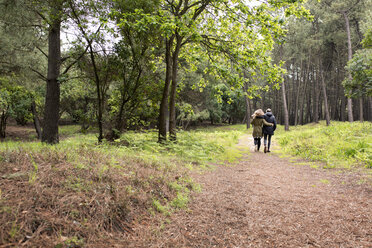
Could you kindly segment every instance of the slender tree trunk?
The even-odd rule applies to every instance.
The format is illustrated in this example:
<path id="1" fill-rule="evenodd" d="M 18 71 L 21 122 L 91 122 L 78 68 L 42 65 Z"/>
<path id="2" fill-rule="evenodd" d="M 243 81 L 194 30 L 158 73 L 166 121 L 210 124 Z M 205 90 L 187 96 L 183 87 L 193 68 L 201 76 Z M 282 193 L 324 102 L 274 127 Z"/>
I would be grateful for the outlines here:
<path id="1" fill-rule="evenodd" d="M 313 122 L 314 118 L 314 94 L 314 79 L 313 70 L 311 67 L 309 73 L 310 73 L 309 82 L 308 102 L 307 113 L 307 123 Z M 312 85 L 313 87 L 313 88 L 311 87 Z"/>
<path id="2" fill-rule="evenodd" d="M 320 122 L 319 121 L 319 96 L 318 89 L 319 81 L 318 83 L 319 77 L 318 72 L 317 74 L 315 67 L 313 70 L 313 73 L 316 75 L 313 77 L 314 81 L 314 90 L 313 88 L 314 96 L 314 106 L 313 121 L 316 123 Z"/>
<path id="3" fill-rule="evenodd" d="M 173 53 L 172 60 L 172 80 L 170 96 L 169 111 L 169 122 L 170 140 L 175 141 L 177 140 L 176 119 L 176 105 L 177 83 L 178 61 L 179 54 L 181 47 L 182 41 L 182 37 L 177 34 L 176 35 L 176 40 L 175 49 Z"/>
<path id="4" fill-rule="evenodd" d="M 56 3 L 52 10 L 52 22 L 49 28 L 48 41 L 48 62 L 47 83 L 45 104 L 45 108 L 43 124 L 42 141 L 51 144 L 55 144 L 59 142 L 58 129 L 59 116 L 60 98 L 60 85 L 58 79 L 60 74 L 61 54 L 60 38 L 61 20 L 61 15 L 62 7 L 60 3 Z"/>
<path id="5" fill-rule="evenodd" d="M 301 80 L 303 76 L 302 75 L 304 74 L 302 68 L 303 62 L 301 59 L 300 66 L 301 71 L 300 73 L 300 77 L 298 77 L 297 84 L 297 89 L 295 105 L 295 114 L 294 119 L 295 117 L 294 124 L 297 125 L 298 125 L 298 117 L 299 113 L 298 115 L 299 105 L 299 98 L 301 86 Z"/>
<path id="6" fill-rule="evenodd" d="M 368 100 L 368 105 L 367 105 L 368 107 L 367 108 L 369 117 L 368 120 L 371 121 L 372 121 L 372 97 L 368 97 L 367 102 Z"/>
<path id="7" fill-rule="evenodd" d="M 310 59 L 310 55 L 309 57 L 305 73 L 304 74 L 304 87 L 302 89 L 302 96 L 300 110 L 300 118 L 299 122 L 302 126 L 304 123 L 304 112 L 305 112 L 304 108 L 306 101 L 306 97 L 307 85 L 309 77 Z"/>
<path id="8" fill-rule="evenodd" d="M 352 50 L 351 39 L 350 28 L 348 14 L 349 13 L 343 12 L 343 14 L 345 21 L 347 35 L 348 47 L 348 60 L 349 62 L 352 58 Z M 352 99 L 350 98 L 348 98 L 347 103 L 348 114 L 348 118 L 349 122 L 353 122 L 353 118 L 352 103 Z M 352 77 L 351 73 L 348 73 L 349 80 L 352 81 Z"/>
<path id="9" fill-rule="evenodd" d="M 98 126 L 99 130 L 98 143 L 101 143 L 103 139 L 103 118 L 102 120 L 103 114 L 103 107 L 104 103 L 103 96 L 101 89 L 101 82 L 98 73 L 98 69 L 95 60 L 93 47 L 91 41 L 86 37 L 89 46 L 90 56 L 92 63 L 94 71 L 95 82 L 96 84 L 97 102 L 98 106 L 97 113 L 97 118 Z"/>
<path id="10" fill-rule="evenodd" d="M 331 110 L 331 119 L 334 120 L 340 120 L 339 115 L 339 92 L 338 88 L 339 86 L 337 78 L 338 72 L 336 73 L 335 74 L 333 78 L 332 76 L 333 80 L 333 87 L 332 87 L 334 90 L 333 98 L 333 102 L 331 104 L 330 102 Z"/>
<path id="11" fill-rule="evenodd" d="M 41 139 L 41 135 L 42 135 L 40 122 L 37 114 L 36 108 L 36 104 L 34 100 L 33 100 L 31 105 L 31 109 L 33 116 L 34 125 L 37 135 L 38 139 Z"/>
<path id="12" fill-rule="evenodd" d="M 166 39 L 166 52 L 165 56 L 166 70 L 165 84 L 164 86 L 162 98 L 160 106 L 159 115 L 159 124 L 158 126 L 159 130 L 158 143 L 162 143 L 167 140 L 167 127 L 168 105 L 169 91 L 171 79 L 172 62 L 171 57 L 171 50 L 174 38 L 173 35 L 170 39 Z"/>
<path id="13" fill-rule="evenodd" d="M 85 97 L 84 100 L 84 104 L 83 108 L 84 118 L 82 124 L 81 130 L 84 134 L 86 132 L 89 127 L 88 119 L 87 115 L 88 117 L 88 107 L 89 101 L 88 97 Z"/>
<path id="14" fill-rule="evenodd" d="M 246 128 L 249 129 L 250 127 L 250 120 L 251 114 L 250 109 L 250 105 L 248 96 L 245 94 L 244 97 L 245 97 L 246 113 L 245 122 L 246 120 Z M 247 92 L 248 86 L 246 81 L 244 84 L 244 89 L 245 93 Z"/>
<path id="15" fill-rule="evenodd" d="M 3 111 L 0 117 L 0 138 L 5 138 L 6 134 L 5 132 L 6 128 L 6 122 L 7 118 L 5 112 Z"/>
<path id="16" fill-rule="evenodd" d="M 340 117 L 342 122 L 346 121 L 345 111 L 346 109 L 345 110 L 346 102 L 346 98 L 342 93 L 341 98 L 340 114 Z"/>
<path id="17" fill-rule="evenodd" d="M 362 122 L 364 121 L 363 108 L 364 110 L 363 105 L 363 100 L 362 96 L 359 100 L 360 110 L 359 108 L 360 114 L 359 113 L 360 117 L 359 115 L 360 119 L 359 117 L 361 123 Z"/>
<path id="18" fill-rule="evenodd" d="M 324 109 L 325 113 L 326 121 L 327 126 L 330 125 L 330 118 L 328 104 L 326 89 L 325 83 L 324 76 L 322 69 L 323 68 L 319 68 L 319 71 L 321 78 L 322 89 L 324 102 Z M 319 67 L 320 65 L 320 60 L 319 62 Z"/>
<path id="19" fill-rule="evenodd" d="M 282 85 L 282 91 L 283 107 L 284 117 L 285 131 L 289 131 L 289 120 L 287 104 L 286 98 L 285 83 L 283 80 Z"/>

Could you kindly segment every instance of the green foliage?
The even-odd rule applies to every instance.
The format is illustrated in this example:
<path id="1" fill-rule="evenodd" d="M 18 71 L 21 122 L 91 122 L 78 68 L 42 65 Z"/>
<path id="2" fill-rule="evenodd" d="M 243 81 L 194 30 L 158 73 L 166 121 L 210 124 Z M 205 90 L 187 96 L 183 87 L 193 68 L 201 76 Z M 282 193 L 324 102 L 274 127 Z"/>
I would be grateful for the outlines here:
<path id="1" fill-rule="evenodd" d="M 212 128 L 208 129 L 203 129 L 192 131 L 180 131 L 179 135 L 179 139 L 177 143 L 170 142 L 165 145 L 162 145 L 157 142 L 157 133 L 152 131 L 139 133 L 137 132 L 127 132 L 122 135 L 120 139 L 115 141 L 119 144 L 123 143 L 129 148 L 142 152 L 144 156 L 149 156 L 154 152 L 162 154 L 163 157 L 170 157 L 174 156 L 186 162 L 194 162 L 197 164 L 204 164 L 207 162 L 216 162 L 221 159 L 232 161 L 236 160 L 240 155 L 240 153 L 230 153 L 227 158 L 225 152 L 230 149 L 234 150 L 234 144 L 236 144 L 244 129 L 240 130 L 219 130 L 222 128 Z"/>
<path id="2" fill-rule="evenodd" d="M 165 215 L 170 215 L 169 208 L 167 206 L 163 206 L 160 201 L 156 200 L 157 199 L 154 199 L 152 204 L 153 204 L 154 207 L 156 211 L 157 211 Z"/>
<path id="3" fill-rule="evenodd" d="M 348 63 L 346 69 L 350 72 L 352 76 L 352 80 L 346 78 L 343 82 L 344 88 L 345 86 L 345 91 L 348 96 L 356 98 L 366 96 L 372 96 L 372 49 L 371 47 L 365 48 L 357 51 L 354 55 L 352 59 Z M 369 43 L 368 38 L 368 34 L 364 40 L 364 46 L 367 47 Z M 371 33 L 371 31 L 368 32 Z"/>
<path id="4" fill-rule="evenodd" d="M 324 162 L 328 168 L 349 168 L 363 165 L 368 168 L 372 168 L 372 143 L 371 145 L 372 135 L 371 131 L 372 124 L 368 122 L 362 123 L 347 123 L 333 122 L 331 126 L 328 127 L 323 124 L 309 124 L 305 126 L 297 127 L 292 127 L 290 132 L 279 132 L 277 136 L 278 137 L 278 141 L 284 152 L 311 160 Z"/>
<path id="5" fill-rule="evenodd" d="M 21 123 L 19 124 L 24 124 L 28 121 L 32 119 L 32 115 L 30 111 L 32 96 L 30 92 L 21 86 L 16 86 L 10 79 L 6 78 L 0 78 L 0 114 L 4 115 L 6 120 L 9 117 L 13 117 Z"/>
<path id="6" fill-rule="evenodd" d="M 372 49 L 372 28 L 370 27 L 369 27 L 366 32 L 365 35 L 364 39 L 362 40 L 362 44 L 364 48 L 369 49 L 367 48 Z"/>
<path id="7" fill-rule="evenodd" d="M 178 192 L 175 198 L 172 200 L 171 205 L 176 208 L 185 208 L 187 205 L 189 201 L 188 196 L 186 193 L 180 193 Z"/>

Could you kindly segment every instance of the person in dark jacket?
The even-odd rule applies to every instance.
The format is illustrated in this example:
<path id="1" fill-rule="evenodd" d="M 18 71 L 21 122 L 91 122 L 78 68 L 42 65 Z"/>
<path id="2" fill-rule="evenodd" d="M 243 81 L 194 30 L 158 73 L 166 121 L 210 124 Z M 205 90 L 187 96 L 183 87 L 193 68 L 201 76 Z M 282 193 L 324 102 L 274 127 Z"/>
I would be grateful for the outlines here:
<path id="1" fill-rule="evenodd" d="M 271 126 L 274 124 L 266 122 L 264 118 L 264 113 L 262 109 L 259 109 L 255 111 L 255 112 L 252 116 L 253 118 L 251 122 L 251 123 L 253 126 L 253 131 L 252 135 L 254 139 L 255 151 L 259 151 L 261 144 L 261 139 L 263 135 L 263 126 L 267 125 Z"/>
<path id="2" fill-rule="evenodd" d="M 273 134 L 274 136 L 274 130 L 275 132 L 277 123 L 275 117 L 272 113 L 271 109 L 269 107 L 266 111 L 266 115 L 265 113 L 264 118 L 267 121 L 265 122 L 271 123 L 274 125 L 272 126 L 263 126 L 264 142 L 264 152 L 270 152 L 271 138 Z"/>

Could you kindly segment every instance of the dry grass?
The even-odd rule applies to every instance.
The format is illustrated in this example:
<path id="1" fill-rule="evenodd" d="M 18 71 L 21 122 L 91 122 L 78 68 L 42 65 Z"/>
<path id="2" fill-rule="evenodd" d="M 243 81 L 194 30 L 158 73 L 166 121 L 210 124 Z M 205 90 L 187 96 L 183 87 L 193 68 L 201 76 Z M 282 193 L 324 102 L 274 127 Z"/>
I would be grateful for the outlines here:
<path id="1" fill-rule="evenodd" d="M 139 158 L 122 158 L 113 162 L 112 157 L 101 152 L 84 149 L 79 151 L 79 163 L 71 163 L 68 158 L 70 155 L 61 151 L 54 151 L 50 149 L 45 149 L 40 152 L 27 152 L 20 150 L 1 154 L 2 160 L 0 164 L 0 187 L 1 191 L 0 206 L 0 220 L 2 224 L 0 231 L 0 247 L 12 246 L 39 247 L 78 247 L 82 246 L 95 247 L 102 247 L 101 244 L 125 244 L 126 237 L 132 232 L 133 221 L 150 215 L 153 199 L 172 199 L 177 193 L 169 187 L 170 182 L 183 173 L 180 169 L 175 170 L 145 162 Z"/>

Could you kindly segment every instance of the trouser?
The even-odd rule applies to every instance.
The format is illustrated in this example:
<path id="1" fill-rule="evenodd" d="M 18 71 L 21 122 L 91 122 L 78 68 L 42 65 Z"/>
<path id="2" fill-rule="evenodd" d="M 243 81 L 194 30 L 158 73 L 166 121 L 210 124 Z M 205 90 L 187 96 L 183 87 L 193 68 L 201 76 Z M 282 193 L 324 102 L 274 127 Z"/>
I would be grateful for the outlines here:
<path id="1" fill-rule="evenodd" d="M 272 135 L 268 134 L 264 134 L 264 145 L 266 146 L 267 145 L 268 150 L 270 150 L 271 140 Z M 268 144 L 267 142 L 268 139 Z"/>
<path id="2" fill-rule="evenodd" d="M 254 145 L 257 145 L 257 149 L 259 150 L 261 145 L 261 137 L 257 138 L 254 138 Z"/>

